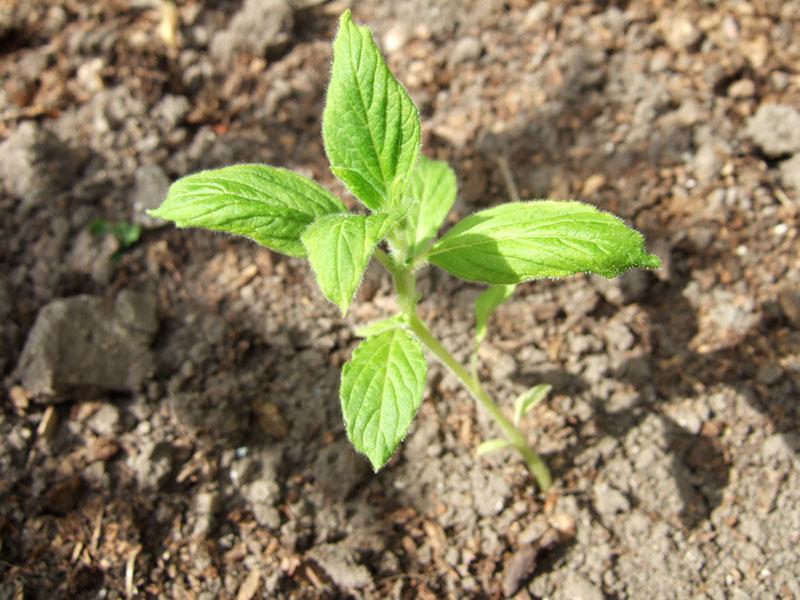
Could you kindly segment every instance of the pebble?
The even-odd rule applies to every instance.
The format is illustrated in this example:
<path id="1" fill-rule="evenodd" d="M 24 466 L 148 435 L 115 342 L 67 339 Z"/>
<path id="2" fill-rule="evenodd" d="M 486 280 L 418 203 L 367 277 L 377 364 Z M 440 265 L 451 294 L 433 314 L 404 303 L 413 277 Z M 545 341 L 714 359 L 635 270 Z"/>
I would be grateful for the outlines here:
<path id="1" fill-rule="evenodd" d="M 611 516 L 620 513 L 626 513 L 630 510 L 631 506 L 629 501 L 625 495 L 605 482 L 597 482 L 594 487 L 594 505 L 600 515 L 605 516 Z"/>
<path id="2" fill-rule="evenodd" d="M 103 404 L 88 420 L 88 426 L 99 435 L 104 436 L 111 436 L 119 432 L 120 428 L 120 411 L 114 404 Z"/>
<path id="3" fill-rule="evenodd" d="M 577 573 L 573 573 L 568 575 L 563 584 L 560 597 L 566 600 L 603 600 L 604 596 L 602 592 L 598 587 L 583 576 Z"/>
<path id="4" fill-rule="evenodd" d="M 373 585 L 373 580 L 370 571 L 358 561 L 354 552 L 341 543 L 335 544 L 322 544 L 311 549 L 307 554 L 328 576 L 338 587 L 346 591 L 358 590 Z"/>
<path id="5" fill-rule="evenodd" d="M 779 168 L 779 172 L 782 185 L 800 196 L 800 153 L 797 153 L 791 158 L 780 163 Z"/>
<path id="6" fill-rule="evenodd" d="M 479 38 L 470 36 L 459 39 L 451 49 L 449 63 L 452 67 L 461 63 L 475 60 L 479 58 L 482 52 L 483 48 L 482 44 Z"/>
<path id="7" fill-rule="evenodd" d="M 527 545 L 515 552 L 508 561 L 503 572 L 502 586 L 505 597 L 510 598 L 515 595 L 532 576 L 534 574 L 537 564 L 537 559 L 539 552 L 539 547 L 532 545 Z"/>
<path id="8" fill-rule="evenodd" d="M 130 463 L 137 480 L 143 488 L 158 490 L 166 486 L 174 469 L 175 463 L 175 449 L 169 442 L 156 442 L 151 440 L 145 443 Z"/>
<path id="9" fill-rule="evenodd" d="M 774 158 L 789 154 L 800 152 L 800 112 L 791 106 L 779 104 L 762 104 L 754 115 L 747 120 L 746 133 L 767 156 Z"/>
<path id="10" fill-rule="evenodd" d="M 678 18 L 676 19 L 670 19 L 665 28 L 664 34 L 667 42 L 674 50 L 689 50 L 695 47 L 699 43 L 702 38 L 702 33 L 693 22 L 686 18 Z"/>
<path id="11" fill-rule="evenodd" d="M 53 194 L 63 189 L 74 181 L 82 161 L 67 145 L 50 132 L 33 121 L 24 121 L 0 146 L 0 179 L 7 190 L 20 199 L 25 210 L 52 199 Z"/>
<path id="12" fill-rule="evenodd" d="M 781 289 L 778 295 L 779 304 L 784 315 L 796 328 L 800 329 L 800 290 L 793 286 L 787 285 Z"/>
<path id="13" fill-rule="evenodd" d="M 156 313 L 156 298 L 152 295 L 123 290 L 112 303 L 101 297 L 84 295 L 54 300 L 41 309 L 29 334 L 17 367 L 25 389 L 40 401 L 55 402 L 67 400 L 77 390 L 93 389 L 103 391 L 136 392 L 149 380 L 154 370 L 154 359 L 149 346 L 158 328 Z"/>

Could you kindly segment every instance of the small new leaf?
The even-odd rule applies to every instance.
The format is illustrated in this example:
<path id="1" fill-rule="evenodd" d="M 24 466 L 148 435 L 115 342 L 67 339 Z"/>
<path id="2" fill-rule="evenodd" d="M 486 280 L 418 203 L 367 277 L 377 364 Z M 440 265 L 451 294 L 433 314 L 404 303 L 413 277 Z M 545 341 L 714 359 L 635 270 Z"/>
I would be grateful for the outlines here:
<path id="1" fill-rule="evenodd" d="M 493 284 L 514 284 L 533 279 L 562 277 L 578 273 L 594 273 L 607 277 L 614 277 L 631 268 L 659 268 L 659 258 L 646 252 L 642 235 L 615 216 L 579 202 L 532 201 L 509 203 L 473 214 L 455 225 L 430 251 L 428 257 L 430 261 L 462 279 Z"/>
<path id="2" fill-rule="evenodd" d="M 496 285 L 488 288 L 477 297 L 475 304 L 476 322 L 475 341 L 476 347 L 481 344 L 487 333 L 489 319 L 497 308 L 508 300 L 513 294 L 516 288 L 516 285 Z"/>
<path id="3" fill-rule="evenodd" d="M 333 173 L 371 210 L 394 209 L 394 203 L 400 202 L 414 168 L 420 150 L 420 124 L 417 109 L 406 91 L 390 72 L 368 28 L 354 24 L 349 10 L 341 15 L 338 33 L 334 42 L 332 72 L 323 119 L 323 140 Z"/>
<path id="4" fill-rule="evenodd" d="M 170 187 L 166 198 L 160 207 L 147 213 L 152 216 L 172 221 L 180 227 L 202 227 L 213 230 L 243 235 L 273 250 L 292 256 L 302 257 L 306 254 L 301 241 L 301 235 L 308 225 L 318 217 L 344 212 L 346 208 L 341 201 L 314 182 L 292 171 L 263 165 L 236 165 L 219 169 L 199 172 L 179 179 Z"/>
<path id="5" fill-rule="evenodd" d="M 476 455 L 480 457 L 503 449 L 508 447 L 512 444 L 507 440 L 498 438 L 484 441 L 476 448 Z"/>
<path id="6" fill-rule="evenodd" d="M 421 154 L 405 196 L 412 201 L 407 216 L 406 237 L 411 256 L 417 256 L 425 250 L 440 228 L 456 199 L 457 185 L 455 174 L 446 162 L 433 160 Z"/>
<path id="7" fill-rule="evenodd" d="M 553 387 L 548 384 L 539 384 L 530 389 L 517 397 L 514 404 L 514 422 L 518 427 L 524 414 L 525 415 L 545 399 Z"/>
<path id="8" fill-rule="evenodd" d="M 357 450 L 367 456 L 376 472 L 386 464 L 404 438 L 422 401 L 426 382 L 427 366 L 420 343 L 409 333 L 403 329 L 393 329 L 362 341 L 355 350 L 351 359 L 343 366 L 340 394 L 347 435 Z"/>
<path id="9" fill-rule="evenodd" d="M 390 330 L 407 327 L 407 319 L 406 315 L 401 313 L 387 318 L 368 323 L 363 326 L 359 327 L 355 330 L 355 336 L 362 338 L 368 338 Z"/>
<path id="10" fill-rule="evenodd" d="M 302 241 L 321 290 L 328 299 L 339 307 L 344 315 L 353 299 L 376 247 L 393 221 L 388 215 L 382 214 L 365 215 L 337 214 L 320 218 L 308 227 L 302 235 Z"/>

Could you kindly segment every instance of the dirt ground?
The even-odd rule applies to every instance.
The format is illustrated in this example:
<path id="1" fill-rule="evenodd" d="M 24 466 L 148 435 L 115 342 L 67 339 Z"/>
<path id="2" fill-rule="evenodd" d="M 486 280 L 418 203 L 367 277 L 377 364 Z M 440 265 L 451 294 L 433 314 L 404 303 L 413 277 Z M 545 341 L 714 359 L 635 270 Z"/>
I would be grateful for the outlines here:
<path id="1" fill-rule="evenodd" d="M 0 5 L 0 342 L 3 397 L 0 408 L 0 598 L 546 598 L 800 598 L 800 2 L 793 0 L 443 1 L 188 0 L 3 0 Z M 588 277 L 526 284 L 498 313 L 481 356 L 481 371 L 504 406 L 531 384 L 549 381 L 555 392 L 525 423 L 526 434 L 552 465 L 558 485 L 547 495 L 537 494 L 517 457 L 508 452 L 476 459 L 475 445 L 497 432 L 453 378 L 432 361 L 425 402 L 398 456 L 378 475 L 348 446 L 338 404 L 338 371 L 356 343 L 352 327 L 394 310 L 387 276 L 373 264 L 346 320 L 320 296 L 303 261 L 281 257 L 244 240 L 155 224 L 142 211 L 159 203 L 170 181 L 198 169 L 248 161 L 292 167 L 345 194 L 328 170 L 319 132 L 336 17 L 348 5 L 373 31 L 421 110 L 425 153 L 451 163 L 461 186 L 453 219 L 508 199 L 512 183 L 523 198 L 578 198 L 617 213 L 644 232 L 665 266 L 655 273 L 633 272 L 614 282 Z M 450 350 L 465 358 L 471 337 L 471 304 L 481 289 L 432 270 L 421 274 L 422 312 Z"/>

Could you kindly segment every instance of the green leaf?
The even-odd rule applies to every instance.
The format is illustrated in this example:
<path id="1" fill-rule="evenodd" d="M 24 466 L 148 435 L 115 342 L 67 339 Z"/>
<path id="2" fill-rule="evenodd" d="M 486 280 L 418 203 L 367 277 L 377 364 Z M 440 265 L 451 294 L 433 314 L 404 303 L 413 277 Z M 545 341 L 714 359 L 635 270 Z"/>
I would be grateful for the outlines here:
<path id="1" fill-rule="evenodd" d="M 548 384 L 539 384 L 530 389 L 517 397 L 514 403 L 515 411 L 514 423 L 518 426 L 523 416 L 529 412 L 543 400 L 544 400 L 551 390 L 552 386 Z"/>
<path id="2" fill-rule="evenodd" d="M 341 201 L 314 182 L 296 173 L 280 168 L 254 165 L 239 165 L 199 172 L 179 179 L 170 187 L 166 199 L 159 208 L 147 212 L 152 216 L 172 221 L 180 227 L 197 227 L 243 235 L 269 248 L 291 256 L 305 256 L 305 251 L 300 238 L 307 226 L 320 216 L 345 212 L 346 208 Z"/>
<path id="3" fill-rule="evenodd" d="M 384 214 L 365 215 L 337 214 L 320 218 L 308 227 L 302 235 L 302 241 L 322 292 L 332 302 L 340 307 L 344 316 L 361 282 L 365 271 L 377 245 L 382 239 L 393 222 L 389 216 Z"/>
<path id="4" fill-rule="evenodd" d="M 406 198 L 410 198 L 412 203 L 406 217 L 408 225 L 406 231 L 406 236 L 411 256 L 416 256 L 425 250 L 440 228 L 456 199 L 457 185 L 455 174 L 446 162 L 433 160 L 421 155 L 414 171 L 409 188 L 406 192 Z"/>
<path id="5" fill-rule="evenodd" d="M 488 288 L 477 297 L 475 304 L 476 321 L 475 342 L 476 346 L 480 345 L 487 333 L 489 319 L 496 309 L 510 298 L 516 289 L 516 285 L 496 285 Z"/>
<path id="6" fill-rule="evenodd" d="M 417 109 L 405 89 L 391 74 L 368 28 L 354 24 L 349 10 L 341 15 L 339 29 L 334 43 L 332 72 L 323 119 L 323 137 L 332 172 L 371 210 L 394 209 L 394 204 L 401 201 L 418 156 L 420 147 L 420 124 Z"/>
<path id="7" fill-rule="evenodd" d="M 476 448 L 476 456 L 482 456 L 501 450 L 510 446 L 511 444 L 507 439 L 492 439 L 484 441 Z"/>
<path id="8" fill-rule="evenodd" d="M 367 456 L 376 472 L 386 464 L 404 438 L 411 423 L 422 401 L 426 382 L 427 366 L 420 343 L 409 333 L 403 329 L 393 329 L 362 341 L 355 350 L 351 359 L 343 366 L 340 395 L 347 435 L 357 450 Z"/>
<path id="9" fill-rule="evenodd" d="M 406 315 L 401 313 L 387 318 L 378 320 L 359 327 L 355 331 L 355 336 L 363 338 L 367 338 L 375 336 L 381 333 L 395 329 L 407 327 L 407 319 Z"/>
<path id="10" fill-rule="evenodd" d="M 103 218 L 98 218 L 89 223 L 89 229 L 92 234 L 97 235 L 113 235 L 119 243 L 122 249 L 127 249 L 134 245 L 141 237 L 142 229 L 139 224 L 126 222 L 112 222 Z"/>
<path id="11" fill-rule="evenodd" d="M 508 203 L 469 216 L 454 226 L 431 250 L 428 256 L 430 261 L 462 279 L 497 284 L 514 284 L 533 279 L 565 276 L 583 272 L 596 273 L 605 277 L 614 277 L 631 268 L 659 268 L 659 258 L 646 252 L 642 235 L 615 216 L 580 202 L 533 201 Z"/>

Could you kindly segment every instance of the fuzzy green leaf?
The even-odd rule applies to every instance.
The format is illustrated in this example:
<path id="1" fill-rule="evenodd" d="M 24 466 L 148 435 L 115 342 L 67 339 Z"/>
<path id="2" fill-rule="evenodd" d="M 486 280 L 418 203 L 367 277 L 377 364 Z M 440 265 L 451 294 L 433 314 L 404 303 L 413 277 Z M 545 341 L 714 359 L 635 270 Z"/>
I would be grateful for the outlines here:
<path id="1" fill-rule="evenodd" d="M 346 208 L 341 201 L 314 182 L 296 173 L 280 168 L 253 164 L 233 166 L 200 172 L 181 178 L 172 184 L 164 201 L 159 208 L 147 212 L 152 216 L 172 221 L 179 227 L 197 227 L 243 235 L 269 248 L 291 256 L 305 256 L 305 251 L 301 242 L 301 235 L 308 225 L 318 217 L 343 212 Z"/>
<path id="2" fill-rule="evenodd" d="M 414 168 L 420 148 L 420 123 L 417 109 L 405 89 L 391 74 L 368 28 L 354 24 L 349 10 L 341 15 L 338 33 L 334 42 L 332 72 L 323 119 L 323 140 L 333 173 L 371 210 L 394 209 L 394 204 L 400 202 Z"/>
<path id="3" fill-rule="evenodd" d="M 344 316 L 361 282 L 365 271 L 377 245 L 385 235 L 388 228 L 393 221 L 387 214 L 375 214 L 370 216 L 347 214 L 337 214 L 320 218 L 307 228 L 302 236 L 302 241 L 321 290 L 326 297 L 340 308 Z"/>
<path id="4" fill-rule="evenodd" d="M 422 401 L 426 382 L 427 365 L 420 343 L 405 329 L 393 329 L 362 341 L 355 350 L 351 359 L 343 366 L 340 393 L 343 414 L 348 437 L 358 451 L 367 456 L 376 472 L 386 464 L 404 438 Z"/>
<path id="5" fill-rule="evenodd" d="M 508 300 L 513 294 L 516 288 L 516 285 L 495 285 L 488 288 L 477 297 L 475 304 L 476 321 L 475 342 L 476 346 L 480 345 L 487 333 L 489 319 L 497 308 Z"/>
<path id="6" fill-rule="evenodd" d="M 515 409 L 514 423 L 518 426 L 523 416 L 532 410 L 536 406 L 544 400 L 551 390 L 552 386 L 548 384 L 539 384 L 528 390 L 517 397 L 514 404 Z"/>
<path id="7" fill-rule="evenodd" d="M 433 160 L 421 154 L 405 197 L 411 200 L 411 207 L 406 216 L 407 222 L 406 237 L 411 256 L 416 256 L 425 250 L 440 228 L 456 199 L 457 185 L 455 174 L 446 162 Z"/>
<path id="8" fill-rule="evenodd" d="M 399 328 L 407 328 L 407 318 L 405 314 L 398 314 L 390 317 L 371 322 L 359 327 L 355 331 L 355 336 L 363 338 L 367 338 L 375 336 L 387 331 Z"/>
<path id="9" fill-rule="evenodd" d="M 605 277 L 614 277 L 631 268 L 659 268 L 660 262 L 657 256 L 647 253 L 642 235 L 615 216 L 579 202 L 533 201 L 509 203 L 470 215 L 454 226 L 431 250 L 428 257 L 431 262 L 462 279 L 493 284 L 514 284 L 533 279 L 562 277 L 578 273 L 595 273 Z"/>

